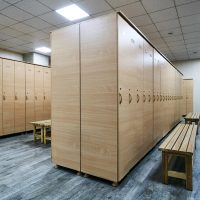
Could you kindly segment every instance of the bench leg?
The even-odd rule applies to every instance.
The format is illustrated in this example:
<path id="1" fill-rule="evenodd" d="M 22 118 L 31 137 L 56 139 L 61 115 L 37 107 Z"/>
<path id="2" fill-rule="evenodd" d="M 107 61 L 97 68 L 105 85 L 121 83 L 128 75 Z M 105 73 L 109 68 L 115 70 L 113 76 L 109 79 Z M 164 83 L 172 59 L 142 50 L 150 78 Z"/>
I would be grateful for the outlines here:
<path id="1" fill-rule="evenodd" d="M 33 126 L 33 137 L 35 143 L 36 140 L 36 126 Z"/>
<path id="2" fill-rule="evenodd" d="M 43 140 L 44 136 L 43 127 L 41 127 L 41 143 L 43 143 L 44 139 Z"/>
<path id="3" fill-rule="evenodd" d="M 186 172 L 186 187 L 187 189 L 192 191 L 192 156 L 186 156 L 185 158 Z"/>
<path id="4" fill-rule="evenodd" d="M 162 152 L 162 161 L 163 175 L 163 182 L 164 184 L 168 184 L 168 153 L 164 152 Z"/>
<path id="5" fill-rule="evenodd" d="M 43 128 L 44 132 L 44 138 L 43 139 L 45 145 L 46 143 L 46 127 Z"/>

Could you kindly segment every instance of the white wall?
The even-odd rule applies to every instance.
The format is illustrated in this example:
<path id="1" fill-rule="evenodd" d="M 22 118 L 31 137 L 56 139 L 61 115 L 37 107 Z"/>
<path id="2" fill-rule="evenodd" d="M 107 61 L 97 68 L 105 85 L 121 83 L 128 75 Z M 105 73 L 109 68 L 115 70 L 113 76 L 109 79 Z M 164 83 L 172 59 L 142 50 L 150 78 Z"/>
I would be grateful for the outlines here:
<path id="1" fill-rule="evenodd" d="M 1 49 L 0 50 L 0 57 L 3 58 L 11 59 L 21 61 L 23 61 L 23 55 L 18 53 L 13 52 Z"/>
<path id="2" fill-rule="evenodd" d="M 37 53 L 34 53 L 33 58 L 33 63 L 36 64 L 45 66 L 49 66 L 49 56 L 42 55 Z"/>
<path id="3" fill-rule="evenodd" d="M 200 112 L 200 59 L 195 59 L 197 60 L 184 61 L 180 61 L 174 62 L 174 64 L 183 74 L 185 79 L 186 78 L 192 78 L 194 82 L 193 95 L 194 98 L 193 99 L 194 111 L 199 112 Z"/>

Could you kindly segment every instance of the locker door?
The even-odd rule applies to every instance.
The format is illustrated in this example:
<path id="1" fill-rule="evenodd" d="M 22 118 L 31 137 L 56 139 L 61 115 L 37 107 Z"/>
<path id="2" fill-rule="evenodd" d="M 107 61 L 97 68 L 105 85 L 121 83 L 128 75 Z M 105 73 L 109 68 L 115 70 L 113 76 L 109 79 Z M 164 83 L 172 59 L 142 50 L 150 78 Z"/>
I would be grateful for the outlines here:
<path id="1" fill-rule="evenodd" d="M 32 130 L 33 128 L 33 127 L 30 123 L 30 122 L 35 121 L 35 117 L 34 100 L 34 69 L 34 65 L 28 64 L 26 64 L 26 69 L 25 67 L 26 73 L 26 105 L 26 131 Z"/>
<path id="2" fill-rule="evenodd" d="M 44 120 L 43 114 L 44 112 L 44 100 L 43 83 L 43 67 L 35 65 L 35 85 L 34 83 L 35 91 L 35 120 L 37 121 Z"/>
<path id="3" fill-rule="evenodd" d="M 119 168 L 118 166 L 119 174 L 119 180 L 121 180 L 141 157 L 141 149 L 143 142 L 142 134 L 141 131 L 141 127 L 137 127 L 141 125 L 136 120 L 140 115 L 139 111 L 137 108 L 140 103 L 138 98 L 142 98 L 139 97 L 138 78 L 136 77 L 138 64 L 142 67 L 139 59 L 138 58 L 139 54 L 138 51 L 143 54 L 141 44 L 141 50 L 139 50 L 140 40 L 138 33 L 126 22 L 119 16 L 118 23 L 118 62 L 118 88 L 120 100 L 119 103 L 119 139 L 118 137 L 119 143 L 118 151 L 119 153 Z M 141 54 L 139 57 L 143 59 Z"/>
<path id="4" fill-rule="evenodd" d="M 186 83 L 183 79 L 182 82 L 182 101 L 181 105 L 183 105 L 181 107 L 182 115 L 186 115 L 187 114 L 186 103 Z"/>
<path id="5" fill-rule="evenodd" d="M 14 133 L 14 61 L 8 60 L 4 60 L 3 58 L 3 134 L 5 135 Z"/>
<path id="6" fill-rule="evenodd" d="M 2 117 L 3 113 L 1 112 L 3 112 L 2 108 L 3 110 L 2 105 L 2 93 L 3 87 L 2 82 L 3 84 L 2 79 L 2 71 L 3 67 L 2 64 L 3 66 L 2 60 L 0 57 L 0 136 L 3 135 L 3 127 L 2 122 L 3 124 Z"/>
<path id="7" fill-rule="evenodd" d="M 43 118 L 46 119 L 51 119 L 51 93 L 50 95 L 51 91 L 51 69 L 49 68 L 43 67 L 44 84 L 44 111 L 43 116 L 44 114 Z"/>
<path id="8" fill-rule="evenodd" d="M 186 108 L 187 106 L 187 115 L 189 112 L 193 112 L 193 80 L 186 80 L 186 94 L 187 92 L 186 96 L 187 94 L 186 98 L 187 102 Z"/>
<path id="9" fill-rule="evenodd" d="M 145 152 L 146 152 L 152 148 L 154 143 L 153 132 L 153 49 L 145 40 L 144 43 L 144 68 L 143 75 L 144 83 L 143 81 L 144 87 L 144 94 L 146 99 L 144 103 L 143 110 L 144 119 L 143 124 L 143 136 L 144 148 Z"/>
<path id="10" fill-rule="evenodd" d="M 80 72 L 79 49 L 79 24 L 75 25 L 58 30 L 52 33 L 52 69 L 52 113 L 52 160 L 55 164 L 59 165 L 79 171 L 80 171 Z"/>
<path id="11" fill-rule="evenodd" d="M 25 131 L 25 63 L 19 62 L 15 62 L 15 132 L 21 132 Z"/>
<path id="12" fill-rule="evenodd" d="M 162 62 L 160 54 L 155 50 L 154 51 L 154 100 L 155 98 L 154 103 L 154 142 L 156 143 L 162 138 L 161 135 L 161 115 L 160 100 L 160 96 L 161 82 L 160 84 L 161 76 L 161 62 Z"/>

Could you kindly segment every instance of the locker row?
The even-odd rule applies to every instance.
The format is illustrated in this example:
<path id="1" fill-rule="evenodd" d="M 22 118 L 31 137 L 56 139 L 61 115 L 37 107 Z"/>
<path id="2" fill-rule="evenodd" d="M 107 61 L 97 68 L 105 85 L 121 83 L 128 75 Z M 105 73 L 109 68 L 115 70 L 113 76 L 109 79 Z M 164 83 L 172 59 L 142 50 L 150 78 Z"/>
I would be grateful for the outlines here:
<path id="1" fill-rule="evenodd" d="M 122 13 L 113 13 L 108 15 L 85 21 L 59 30 L 53 31 L 51 36 L 52 48 L 52 160 L 54 164 L 59 165 L 112 181 L 116 183 L 122 180 L 132 167 L 162 138 L 179 122 L 181 115 L 180 104 L 182 100 L 181 86 L 182 82 L 182 76 L 145 38 L 129 21 Z"/>
<path id="2" fill-rule="evenodd" d="M 51 73 L 50 68 L 25 63 L 6 59 L 0 59 L 0 122 L 0 135 L 6 135 L 21 132 L 28 131 L 32 129 L 32 127 L 29 123 L 36 120 L 50 119 L 50 106 L 51 98 L 50 100 L 51 80 Z"/>

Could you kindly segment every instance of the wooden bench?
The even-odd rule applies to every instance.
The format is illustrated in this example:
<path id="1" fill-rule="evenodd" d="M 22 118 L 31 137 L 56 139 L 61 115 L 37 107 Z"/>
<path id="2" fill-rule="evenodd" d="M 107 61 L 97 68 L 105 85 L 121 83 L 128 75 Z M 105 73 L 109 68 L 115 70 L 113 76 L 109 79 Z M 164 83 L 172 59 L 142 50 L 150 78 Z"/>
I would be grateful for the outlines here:
<path id="1" fill-rule="evenodd" d="M 194 113 L 189 113 L 184 117 L 186 125 L 187 123 L 191 124 L 193 121 L 197 126 L 199 124 L 200 114 L 196 112 Z"/>
<path id="2" fill-rule="evenodd" d="M 164 141 L 160 146 L 158 149 L 162 151 L 162 155 L 163 177 L 163 182 L 168 185 L 168 177 L 173 177 L 182 179 L 186 180 L 186 187 L 188 190 L 192 190 L 192 172 L 193 156 L 195 148 L 195 141 L 197 130 L 197 125 L 193 124 L 180 124 L 176 126 L 176 127 Z M 175 171 L 169 169 L 170 162 L 172 157 L 175 157 L 173 156 L 184 157 L 185 167 L 185 172 Z"/>
<path id="3" fill-rule="evenodd" d="M 46 144 L 46 140 L 51 140 L 51 137 L 47 137 L 47 129 L 50 128 L 51 128 L 51 120 L 44 120 L 40 121 L 30 122 L 33 126 L 33 133 L 34 141 L 37 141 L 35 140 L 39 139 L 42 141 L 40 142 Z"/>

